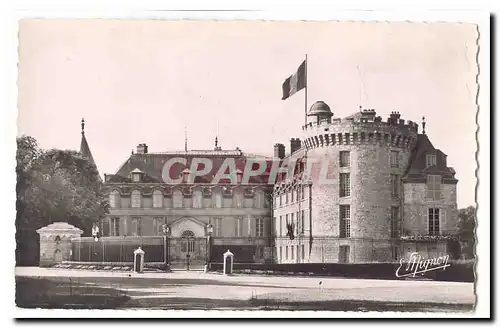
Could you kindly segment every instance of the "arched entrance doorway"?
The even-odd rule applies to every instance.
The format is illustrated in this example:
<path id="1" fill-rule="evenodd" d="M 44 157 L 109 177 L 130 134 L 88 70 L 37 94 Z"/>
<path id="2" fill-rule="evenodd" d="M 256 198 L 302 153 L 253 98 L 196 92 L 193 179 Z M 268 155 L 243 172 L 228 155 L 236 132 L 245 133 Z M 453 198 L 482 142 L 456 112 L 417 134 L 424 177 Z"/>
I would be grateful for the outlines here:
<path id="1" fill-rule="evenodd" d="M 58 263 L 62 262 L 62 253 L 59 249 L 55 249 L 57 250 L 54 253 L 54 262 Z"/>
<path id="2" fill-rule="evenodd" d="M 170 266 L 172 269 L 197 270 L 202 270 L 205 262 L 206 254 L 206 242 L 205 229 L 206 223 L 195 218 L 191 217 L 184 217 L 171 223 L 172 233 L 169 239 L 170 253 Z"/>
<path id="3" fill-rule="evenodd" d="M 181 251 L 184 255 L 192 253 L 195 251 L 195 235 L 191 230 L 187 230 L 182 232 L 181 237 Z"/>

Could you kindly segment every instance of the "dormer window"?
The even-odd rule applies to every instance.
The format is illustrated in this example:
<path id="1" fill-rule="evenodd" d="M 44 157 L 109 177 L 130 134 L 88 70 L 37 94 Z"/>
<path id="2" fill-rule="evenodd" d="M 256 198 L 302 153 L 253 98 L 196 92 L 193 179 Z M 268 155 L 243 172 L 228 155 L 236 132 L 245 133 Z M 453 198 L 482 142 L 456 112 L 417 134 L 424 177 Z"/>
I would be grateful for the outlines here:
<path id="1" fill-rule="evenodd" d="M 434 154 L 428 154 L 426 157 L 426 168 L 428 168 L 432 166 L 436 166 L 436 155 Z"/>
<path id="2" fill-rule="evenodd" d="M 135 182 L 141 182 L 143 173 L 142 171 L 136 168 L 131 173 L 132 177 L 132 181 Z"/>

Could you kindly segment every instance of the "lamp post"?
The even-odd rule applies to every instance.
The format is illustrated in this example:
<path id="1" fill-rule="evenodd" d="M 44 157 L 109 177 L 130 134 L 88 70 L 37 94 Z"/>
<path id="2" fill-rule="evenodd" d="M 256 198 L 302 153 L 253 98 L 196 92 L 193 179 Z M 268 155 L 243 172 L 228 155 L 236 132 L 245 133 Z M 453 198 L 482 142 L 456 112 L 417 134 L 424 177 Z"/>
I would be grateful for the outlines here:
<path id="1" fill-rule="evenodd" d="M 94 241 L 97 242 L 99 239 L 99 228 L 97 224 L 98 223 L 94 223 L 92 229 L 92 236 L 94 237 Z"/>
<path id="2" fill-rule="evenodd" d="M 170 258 L 169 254 L 170 252 L 170 248 L 168 244 L 169 243 L 169 239 L 171 232 L 171 227 L 166 224 L 165 223 L 162 227 L 162 228 L 164 235 L 165 240 L 164 241 L 164 262 L 168 268 L 169 266 L 169 262 Z"/>
<path id="3" fill-rule="evenodd" d="M 213 227 L 209 222 L 206 227 L 207 232 L 206 247 L 206 257 L 205 270 L 206 272 L 210 271 L 210 267 L 211 247 L 211 236 L 213 232 Z"/>

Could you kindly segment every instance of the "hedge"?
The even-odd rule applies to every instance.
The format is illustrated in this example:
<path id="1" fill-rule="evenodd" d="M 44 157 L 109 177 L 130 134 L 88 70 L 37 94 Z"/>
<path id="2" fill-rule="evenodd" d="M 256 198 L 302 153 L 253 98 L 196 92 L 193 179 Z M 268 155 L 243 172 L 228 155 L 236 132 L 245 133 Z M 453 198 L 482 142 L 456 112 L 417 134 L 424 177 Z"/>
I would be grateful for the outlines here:
<path id="1" fill-rule="evenodd" d="M 343 277 L 373 279 L 416 279 L 412 277 L 402 278 L 396 277 L 395 272 L 401 264 L 393 262 L 391 263 L 358 263 L 351 264 L 329 263 L 299 263 L 295 264 L 249 263 L 234 263 L 232 272 L 239 273 L 281 275 L 285 274 L 296 275 L 323 276 Z M 461 261 L 457 262 L 450 262 L 451 266 L 443 270 L 436 270 L 427 272 L 422 276 L 416 277 L 442 281 L 469 282 L 474 282 L 474 261 Z M 223 263 L 211 263 L 210 270 L 223 272 Z"/>

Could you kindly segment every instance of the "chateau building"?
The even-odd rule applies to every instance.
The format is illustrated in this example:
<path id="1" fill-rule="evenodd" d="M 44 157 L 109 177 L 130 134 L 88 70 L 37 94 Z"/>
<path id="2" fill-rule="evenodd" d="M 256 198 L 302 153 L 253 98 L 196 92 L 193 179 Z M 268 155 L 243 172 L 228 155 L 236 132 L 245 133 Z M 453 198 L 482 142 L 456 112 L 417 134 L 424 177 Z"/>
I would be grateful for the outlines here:
<path id="1" fill-rule="evenodd" d="M 191 150 L 151 153 L 146 144 L 140 144 L 115 174 L 105 174 L 104 188 L 109 195 L 110 213 L 101 223 L 102 236 L 125 238 L 162 239 L 168 226 L 169 241 L 169 264 L 181 263 L 189 256 L 193 263 L 206 261 L 207 255 L 218 260 L 229 247 L 237 262 L 317 263 L 355 263 L 397 261 L 416 252 L 424 258 L 449 254 L 458 214 L 457 208 L 455 171 L 447 165 L 445 153 L 434 147 L 425 131 L 425 121 L 420 134 L 416 123 L 402 119 L 398 112 L 393 112 L 385 121 L 372 110 L 365 109 L 343 118 L 335 118 L 327 104 L 318 100 L 308 111 L 302 139 L 292 137 L 288 155 L 283 144 L 275 144 L 273 159 L 245 153 L 239 149 L 223 150 L 216 141 L 213 150 Z M 266 167 L 263 173 L 250 178 L 249 183 L 241 183 L 247 161 L 254 159 L 293 163 L 292 175 L 278 173 L 276 182 L 270 179 L 271 166 Z M 212 180 L 228 157 L 236 162 L 233 170 L 238 179 L 223 179 L 215 185 Z M 189 170 L 195 158 L 208 158 L 213 166 L 199 177 Z M 83 130 L 81 153 L 93 161 Z M 165 171 L 165 163 L 179 158 L 183 160 Z M 170 184 L 165 174 L 180 181 Z M 211 244 L 206 244 L 207 236 L 211 237 Z M 203 170 L 203 164 L 198 164 L 198 170 Z"/>
<path id="2" fill-rule="evenodd" d="M 384 123 L 374 110 L 363 110 L 345 118 L 334 118 L 328 105 L 319 100 L 309 109 L 307 125 L 303 126 L 304 140 L 302 147 L 297 139 L 292 139 L 290 156 L 298 161 L 293 177 L 277 182 L 274 188 L 273 214 L 276 234 L 276 262 L 281 263 L 303 263 L 326 262 L 355 263 L 379 261 L 396 261 L 403 257 L 408 259 L 414 251 L 424 258 L 450 254 L 449 239 L 454 233 L 457 218 L 456 187 L 455 171 L 447 166 L 445 154 L 433 146 L 424 130 L 419 134 L 417 124 L 411 121 L 405 122 L 396 111 Z M 283 144 L 275 145 L 276 155 L 285 160 Z M 306 178 L 304 162 L 323 163 L 320 167 L 312 165 Z M 329 181 L 322 181 L 322 168 Z"/>
<path id="3" fill-rule="evenodd" d="M 105 175 L 105 190 L 109 193 L 110 213 L 102 222 L 102 231 L 104 236 L 145 237 L 163 236 L 165 227 L 169 227 L 169 261 L 174 267 L 176 263 L 182 264 L 189 256 L 191 265 L 202 264 L 206 259 L 207 253 L 218 259 L 229 248 L 243 262 L 259 262 L 272 261 L 271 216 L 270 194 L 273 187 L 268 185 L 265 175 L 251 177 L 248 184 L 241 184 L 242 173 L 247 159 L 257 157 L 238 150 L 225 150 L 217 146 L 212 150 L 191 150 L 156 153 L 149 153 L 147 144 L 138 144 L 136 153 L 132 154 L 114 175 Z M 237 181 L 222 178 L 219 183 L 213 185 L 212 180 L 227 158 L 234 159 Z M 201 176 L 193 176 L 189 168 L 195 158 L 209 159 L 213 169 Z M 165 183 L 165 174 L 182 181 L 174 183 Z M 181 159 L 180 163 L 174 163 L 166 173 L 165 162 Z M 210 233 L 211 239 L 210 246 L 205 242 Z M 203 170 L 203 165 L 198 163 L 198 169 Z"/>

